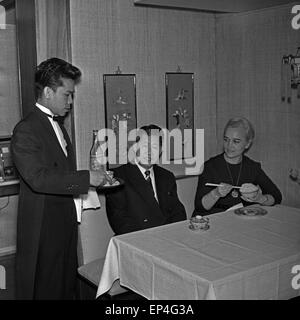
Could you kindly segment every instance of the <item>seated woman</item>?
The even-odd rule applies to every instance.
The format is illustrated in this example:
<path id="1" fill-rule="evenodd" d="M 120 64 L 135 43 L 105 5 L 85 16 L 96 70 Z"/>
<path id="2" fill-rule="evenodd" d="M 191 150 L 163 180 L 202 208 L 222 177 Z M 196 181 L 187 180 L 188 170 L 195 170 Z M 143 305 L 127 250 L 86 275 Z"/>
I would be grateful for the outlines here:
<path id="1" fill-rule="evenodd" d="M 255 203 L 262 205 L 269 206 L 280 203 L 282 199 L 281 192 L 261 168 L 261 164 L 252 160 L 243 154 L 250 148 L 253 141 L 255 133 L 251 123 L 246 118 L 232 118 L 226 125 L 224 131 L 223 144 L 224 152 L 212 158 L 205 162 L 203 172 L 199 177 L 195 200 L 195 209 L 193 215 L 199 214 L 206 215 L 218 212 L 225 211 L 231 207 L 240 203 L 246 206 Z M 241 190 L 250 188 L 258 190 L 252 194 L 252 197 L 247 196 L 247 192 L 241 194 Z M 206 186 L 207 182 L 220 186 Z M 239 189 L 234 187 L 243 185 L 243 189 Z"/>

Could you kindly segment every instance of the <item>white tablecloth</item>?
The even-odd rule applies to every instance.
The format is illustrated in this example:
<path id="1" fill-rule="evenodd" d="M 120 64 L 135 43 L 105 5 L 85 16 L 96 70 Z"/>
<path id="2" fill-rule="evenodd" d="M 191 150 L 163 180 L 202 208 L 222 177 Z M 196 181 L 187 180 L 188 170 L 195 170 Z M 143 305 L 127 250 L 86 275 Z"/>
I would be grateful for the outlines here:
<path id="1" fill-rule="evenodd" d="M 181 300 L 190 299 L 286 299 L 300 295 L 300 290 L 294 290 L 291 283 L 294 276 L 291 270 L 296 265 L 300 265 L 300 210 L 295 208 L 280 206 L 264 207 L 268 212 L 266 216 L 254 217 L 238 216 L 232 211 L 210 215 L 210 229 L 206 231 L 193 231 L 188 228 L 189 221 L 181 222 L 113 237 L 109 244 L 102 274 L 97 293 L 97 297 L 109 290 L 114 280 L 119 279 L 121 284 L 149 299 L 177 299 Z"/>

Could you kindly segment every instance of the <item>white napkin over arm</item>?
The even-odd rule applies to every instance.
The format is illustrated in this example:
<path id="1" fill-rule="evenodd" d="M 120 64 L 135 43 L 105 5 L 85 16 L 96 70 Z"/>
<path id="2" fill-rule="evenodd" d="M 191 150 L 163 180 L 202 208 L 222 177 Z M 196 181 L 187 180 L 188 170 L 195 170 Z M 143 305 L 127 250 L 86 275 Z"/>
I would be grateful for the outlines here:
<path id="1" fill-rule="evenodd" d="M 74 197 L 74 201 L 76 209 L 77 217 L 77 221 L 81 223 L 81 220 L 82 214 L 84 210 L 94 209 L 98 209 L 101 208 L 101 205 L 98 194 L 95 188 L 89 188 L 88 192 L 87 194 L 83 194 L 77 197 Z"/>

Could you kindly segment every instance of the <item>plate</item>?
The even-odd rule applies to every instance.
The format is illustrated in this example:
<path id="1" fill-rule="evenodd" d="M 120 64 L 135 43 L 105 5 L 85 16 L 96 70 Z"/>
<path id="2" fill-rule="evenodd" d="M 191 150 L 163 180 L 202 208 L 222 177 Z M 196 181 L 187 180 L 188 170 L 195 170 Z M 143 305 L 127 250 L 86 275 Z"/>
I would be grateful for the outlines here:
<path id="1" fill-rule="evenodd" d="M 267 210 L 264 209 L 260 207 L 242 207 L 244 208 L 239 208 L 234 211 L 237 215 L 250 216 L 262 216 L 266 214 L 267 214 Z"/>
<path id="2" fill-rule="evenodd" d="M 125 184 L 124 180 L 123 180 L 120 178 L 113 178 L 119 183 L 117 184 L 109 185 L 109 184 L 97 187 L 98 192 L 99 191 L 115 188 L 119 187 Z"/>

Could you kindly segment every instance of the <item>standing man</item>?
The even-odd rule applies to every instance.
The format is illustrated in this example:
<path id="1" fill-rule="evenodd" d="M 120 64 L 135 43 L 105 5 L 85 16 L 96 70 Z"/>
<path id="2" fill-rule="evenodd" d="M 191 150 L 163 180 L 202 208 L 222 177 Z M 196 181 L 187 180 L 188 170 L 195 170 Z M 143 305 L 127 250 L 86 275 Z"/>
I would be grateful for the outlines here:
<path id="1" fill-rule="evenodd" d="M 16 125 L 13 133 L 11 145 L 14 162 L 20 174 L 20 190 L 17 224 L 16 281 L 16 291 L 17 299 L 73 299 L 75 291 L 77 266 L 77 223 L 74 196 L 87 193 L 90 186 L 98 186 L 106 183 L 106 174 L 84 170 L 76 171 L 74 154 L 69 137 L 64 127 L 56 117 L 64 117 L 70 110 L 75 90 L 75 85 L 80 81 L 81 73 L 78 68 L 63 60 L 56 58 L 51 58 L 41 63 L 37 68 L 35 76 L 36 96 L 37 102 L 32 112 Z"/>
<path id="2" fill-rule="evenodd" d="M 106 209 L 109 222 L 115 234 L 121 234 L 162 225 L 179 221 L 186 219 L 186 212 L 183 205 L 178 198 L 176 181 L 173 173 L 157 165 L 162 149 L 162 143 L 161 128 L 155 125 L 150 125 L 139 128 L 137 139 L 137 151 L 133 163 L 128 163 L 119 167 L 114 170 L 114 175 L 124 180 L 124 186 L 106 193 Z"/>

